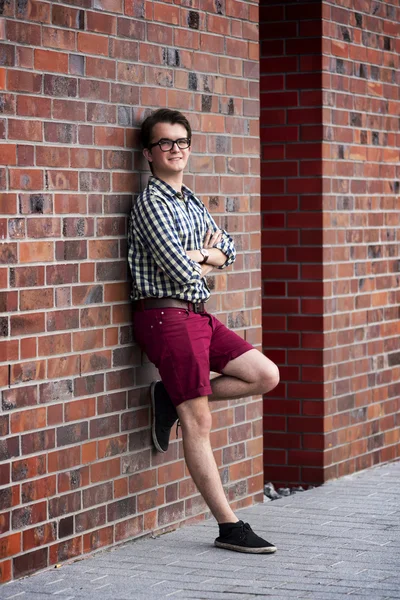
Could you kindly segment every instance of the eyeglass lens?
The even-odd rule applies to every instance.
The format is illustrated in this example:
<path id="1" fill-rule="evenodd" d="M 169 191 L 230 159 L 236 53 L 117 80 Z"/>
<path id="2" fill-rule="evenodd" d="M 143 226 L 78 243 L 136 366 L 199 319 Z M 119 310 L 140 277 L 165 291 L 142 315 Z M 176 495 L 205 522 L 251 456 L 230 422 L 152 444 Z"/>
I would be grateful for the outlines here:
<path id="1" fill-rule="evenodd" d="M 188 148 L 190 144 L 190 140 L 186 138 L 181 138 L 177 140 L 172 141 L 174 140 L 164 139 L 159 141 L 159 144 L 162 151 L 168 151 L 172 149 L 174 144 L 176 143 L 179 149 L 184 149 Z"/>

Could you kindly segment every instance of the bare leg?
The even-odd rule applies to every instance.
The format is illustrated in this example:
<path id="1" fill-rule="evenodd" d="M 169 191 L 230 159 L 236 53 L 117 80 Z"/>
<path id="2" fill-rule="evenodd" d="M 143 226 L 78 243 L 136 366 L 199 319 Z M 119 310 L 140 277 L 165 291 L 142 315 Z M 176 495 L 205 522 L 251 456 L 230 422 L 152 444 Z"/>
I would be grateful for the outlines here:
<path id="1" fill-rule="evenodd" d="M 225 494 L 210 443 L 210 435 L 212 420 L 208 400 L 217 400 L 239 398 L 264 393 L 274 388 L 279 380 L 279 373 L 276 365 L 258 351 L 254 349 L 227 363 L 222 375 L 212 380 L 211 384 L 213 392 L 209 399 L 205 396 L 186 401 L 177 406 L 177 410 L 182 429 L 184 455 L 190 473 L 198 489 L 218 523 L 236 523 L 238 519 L 230 507 Z"/>
<path id="2" fill-rule="evenodd" d="M 218 523 L 231 523 L 239 521 L 230 507 L 225 494 L 210 443 L 211 416 L 208 404 L 208 400 L 206 396 L 187 401 L 178 406 L 177 410 L 182 427 L 183 445 L 186 462 L 190 473 L 197 487 Z"/>
<path id="3" fill-rule="evenodd" d="M 279 371 L 275 364 L 256 349 L 252 349 L 229 362 L 223 370 L 223 374 L 211 380 L 212 394 L 209 398 L 210 401 L 240 398 L 266 393 L 275 388 L 279 381 Z"/>

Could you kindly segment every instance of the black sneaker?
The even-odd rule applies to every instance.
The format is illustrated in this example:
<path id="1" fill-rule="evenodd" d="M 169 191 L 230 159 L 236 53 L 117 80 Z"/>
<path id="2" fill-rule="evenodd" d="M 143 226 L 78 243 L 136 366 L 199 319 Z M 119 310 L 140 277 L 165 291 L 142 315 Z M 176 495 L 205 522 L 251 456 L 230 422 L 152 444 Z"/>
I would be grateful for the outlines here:
<path id="1" fill-rule="evenodd" d="M 160 381 L 155 381 L 151 384 L 150 391 L 152 410 L 152 437 L 154 445 L 158 451 L 164 453 L 168 450 L 170 433 L 172 427 L 177 420 L 178 416 L 176 409 L 171 400 L 162 382 Z"/>
<path id="2" fill-rule="evenodd" d="M 249 524 L 239 520 L 237 523 L 224 524 L 220 525 L 220 536 L 215 541 L 215 546 L 222 548 L 239 552 L 259 554 L 264 553 L 274 553 L 278 549 L 272 544 L 263 539 L 254 533 Z"/>

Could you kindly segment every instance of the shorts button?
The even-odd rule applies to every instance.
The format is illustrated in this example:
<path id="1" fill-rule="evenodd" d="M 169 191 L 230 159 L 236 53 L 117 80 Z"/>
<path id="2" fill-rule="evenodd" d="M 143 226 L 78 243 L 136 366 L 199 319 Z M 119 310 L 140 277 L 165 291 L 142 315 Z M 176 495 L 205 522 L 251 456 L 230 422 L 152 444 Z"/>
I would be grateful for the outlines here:
<path id="1" fill-rule="evenodd" d="M 164 313 L 162 310 L 161 314 L 163 315 Z"/>

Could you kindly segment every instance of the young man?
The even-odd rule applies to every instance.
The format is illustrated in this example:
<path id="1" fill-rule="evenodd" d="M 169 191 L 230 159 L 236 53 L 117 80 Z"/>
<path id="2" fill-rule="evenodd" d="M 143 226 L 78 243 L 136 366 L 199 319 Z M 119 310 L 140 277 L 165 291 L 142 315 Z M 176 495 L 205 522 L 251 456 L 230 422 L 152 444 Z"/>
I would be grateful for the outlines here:
<path id="1" fill-rule="evenodd" d="M 210 295 L 205 276 L 216 268 L 223 269 L 234 262 L 236 254 L 232 239 L 225 231 L 219 230 L 206 208 L 183 183 L 183 175 L 191 150 L 191 130 L 189 122 L 179 111 L 159 109 L 142 123 L 141 134 L 144 155 L 149 163 L 152 173 L 147 186 L 134 204 L 129 235 L 129 261 L 133 278 L 133 321 L 135 340 L 158 369 L 162 380 L 152 384 L 150 392 L 153 412 L 152 436 L 155 447 L 161 452 L 167 451 L 171 428 L 178 418 L 181 424 L 185 459 L 193 480 L 219 524 L 220 534 L 214 544 L 219 547 L 247 553 L 271 553 L 276 551 L 275 546 L 256 535 L 248 525 L 238 520 L 227 502 L 210 443 L 211 418 L 209 402 L 262 394 L 274 388 L 279 380 L 279 372 L 275 364 L 206 311 L 205 304 Z M 221 374 L 210 381 L 210 371 Z"/>

